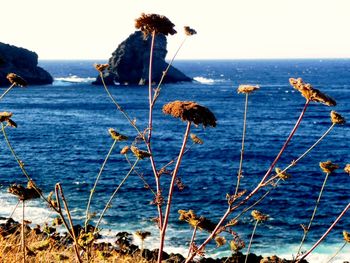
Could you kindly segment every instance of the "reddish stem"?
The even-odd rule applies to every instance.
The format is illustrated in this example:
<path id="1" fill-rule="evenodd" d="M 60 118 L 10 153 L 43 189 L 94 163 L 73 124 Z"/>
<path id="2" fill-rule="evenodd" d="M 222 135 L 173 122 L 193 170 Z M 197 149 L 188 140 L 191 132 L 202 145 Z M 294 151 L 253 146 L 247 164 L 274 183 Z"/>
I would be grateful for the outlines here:
<path id="1" fill-rule="evenodd" d="M 346 213 L 350 206 L 350 203 L 348 203 L 348 204 L 336 219 L 332 224 L 322 236 L 306 253 L 301 256 L 301 258 L 296 260 L 296 262 L 299 262 L 304 259 L 320 244 L 330 232 L 339 221 L 344 215 Z"/>
<path id="2" fill-rule="evenodd" d="M 172 179 L 169 187 L 169 191 L 168 196 L 166 209 L 164 217 L 163 226 L 161 229 L 160 237 L 160 241 L 158 259 L 157 263 L 161 263 L 162 259 L 162 255 L 164 244 L 164 240 L 167 227 L 168 223 L 171 205 L 175 181 L 181 162 L 186 146 L 187 141 L 190 130 L 191 124 L 191 122 L 187 122 L 187 125 L 183 140 L 182 146 L 180 150 L 174 170 L 172 174 Z"/>

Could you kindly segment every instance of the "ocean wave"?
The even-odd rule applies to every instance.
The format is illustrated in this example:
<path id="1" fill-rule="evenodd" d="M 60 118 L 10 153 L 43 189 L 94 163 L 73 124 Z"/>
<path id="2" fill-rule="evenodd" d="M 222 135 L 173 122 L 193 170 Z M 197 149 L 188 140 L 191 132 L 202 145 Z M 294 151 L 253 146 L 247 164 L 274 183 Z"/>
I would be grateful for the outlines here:
<path id="1" fill-rule="evenodd" d="M 215 80 L 210 78 L 200 77 L 202 76 L 198 76 L 193 78 L 194 80 L 203 84 L 211 84 L 215 83 Z"/>
<path id="2" fill-rule="evenodd" d="M 71 83 L 90 83 L 94 81 L 96 79 L 92 77 L 80 77 L 76 75 L 69 75 L 71 76 L 64 77 L 60 77 L 54 78 L 54 84 Z"/>

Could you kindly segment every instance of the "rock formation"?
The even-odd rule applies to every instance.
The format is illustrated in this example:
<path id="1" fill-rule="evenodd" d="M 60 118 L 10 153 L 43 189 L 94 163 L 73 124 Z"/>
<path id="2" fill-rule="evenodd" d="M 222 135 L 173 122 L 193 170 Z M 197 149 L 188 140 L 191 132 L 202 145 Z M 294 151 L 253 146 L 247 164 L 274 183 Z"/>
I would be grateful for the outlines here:
<path id="1" fill-rule="evenodd" d="M 104 76 L 105 82 L 108 84 L 120 83 L 121 84 L 143 85 L 148 83 L 148 79 L 149 57 L 151 41 L 151 36 L 144 37 L 143 33 L 140 31 L 136 31 L 119 45 L 117 49 L 112 53 L 112 57 L 108 60 L 109 68 Z M 167 42 L 166 37 L 162 34 L 157 34 L 155 41 L 152 71 L 152 81 L 159 82 L 163 72 L 167 68 L 168 64 L 165 60 L 167 49 L 166 50 Z M 191 81 L 192 79 L 188 77 L 177 69 L 171 66 L 166 76 L 163 81 L 165 83 L 169 83 L 185 81 Z M 99 76 L 93 84 L 101 85 L 101 80 Z"/>
<path id="2" fill-rule="evenodd" d="M 26 80 L 29 85 L 37 85 L 52 84 L 53 80 L 52 76 L 46 71 L 40 67 L 38 67 L 38 55 L 34 52 L 30 51 L 26 49 L 6 44 L 0 42 L 0 86 L 7 86 L 10 84 L 6 78 L 7 73 L 14 73 L 20 76 Z"/>

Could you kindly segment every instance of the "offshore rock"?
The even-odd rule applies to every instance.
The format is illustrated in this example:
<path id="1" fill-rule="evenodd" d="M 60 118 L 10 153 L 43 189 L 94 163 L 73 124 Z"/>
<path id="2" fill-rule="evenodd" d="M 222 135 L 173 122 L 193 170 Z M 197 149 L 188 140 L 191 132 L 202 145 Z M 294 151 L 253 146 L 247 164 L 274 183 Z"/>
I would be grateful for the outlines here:
<path id="1" fill-rule="evenodd" d="M 6 77 L 8 73 L 14 73 L 20 76 L 27 81 L 28 85 L 39 85 L 52 84 L 53 80 L 52 76 L 46 71 L 40 67 L 38 67 L 38 56 L 35 52 L 22 48 L 0 42 L 0 86 L 9 86 L 10 84 Z"/>
<path id="2" fill-rule="evenodd" d="M 117 83 L 124 85 L 144 85 L 148 83 L 149 61 L 151 41 L 151 35 L 145 37 L 141 31 L 136 31 L 127 38 L 127 39 L 120 43 L 117 49 L 112 53 L 112 57 L 108 60 L 109 68 L 104 74 L 105 83 L 110 85 Z M 166 36 L 162 34 L 157 34 L 155 40 L 152 69 L 152 82 L 159 82 L 165 69 L 167 68 L 168 64 L 165 60 L 167 52 L 166 48 L 167 44 Z M 165 83 L 170 83 L 186 81 L 192 81 L 192 79 L 187 76 L 173 66 L 171 66 L 163 81 Z M 100 76 L 99 75 L 93 84 L 100 85 L 102 84 Z"/>

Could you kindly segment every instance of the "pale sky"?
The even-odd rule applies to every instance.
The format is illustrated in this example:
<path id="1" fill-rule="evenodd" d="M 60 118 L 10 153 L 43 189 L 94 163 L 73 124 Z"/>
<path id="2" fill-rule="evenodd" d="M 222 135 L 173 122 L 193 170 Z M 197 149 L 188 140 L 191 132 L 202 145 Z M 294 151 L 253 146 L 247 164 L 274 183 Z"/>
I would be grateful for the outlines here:
<path id="1" fill-rule="evenodd" d="M 177 59 L 240 59 L 263 58 L 350 58 L 350 0 L 171 0 L 7 0 L 1 0 L 0 31 L 0 42 L 7 43 L 27 48 L 38 53 L 40 59 L 108 59 L 121 41 L 134 32 L 134 20 L 143 12 L 165 15 L 174 23 L 178 34 L 168 37 L 168 56 L 171 57 L 183 38 L 183 26 L 188 25 L 197 30 L 198 34 L 188 39 L 178 55 Z"/>

